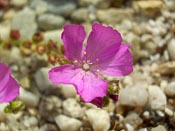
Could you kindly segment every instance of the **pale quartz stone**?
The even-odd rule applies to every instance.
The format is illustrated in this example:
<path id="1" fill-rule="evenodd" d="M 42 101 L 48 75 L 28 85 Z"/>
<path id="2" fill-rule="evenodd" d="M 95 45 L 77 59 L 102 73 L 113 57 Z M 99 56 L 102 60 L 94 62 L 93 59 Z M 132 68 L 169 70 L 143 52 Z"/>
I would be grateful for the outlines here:
<path id="1" fill-rule="evenodd" d="M 104 110 L 98 109 L 90 109 L 86 111 L 86 116 L 87 114 L 88 119 L 90 122 L 94 130 L 95 131 L 108 131 L 108 130 L 110 126 L 110 118 L 108 112 Z"/>
<path id="2" fill-rule="evenodd" d="M 158 86 L 151 85 L 148 87 L 149 99 L 149 103 L 148 101 L 149 106 L 153 109 L 160 110 L 164 110 L 167 104 L 167 100 L 165 94 L 163 92 Z"/>
<path id="3" fill-rule="evenodd" d="M 76 100 L 77 99 L 71 98 L 66 99 L 63 103 L 63 109 L 64 113 L 72 117 L 76 118 L 80 118 L 84 115 L 83 110 L 80 105 Z"/>
<path id="4" fill-rule="evenodd" d="M 71 131 L 69 130 L 74 131 L 78 131 L 82 124 L 81 121 L 77 120 L 78 119 L 68 117 L 64 115 L 59 115 L 55 117 L 56 124 L 58 125 L 61 130 L 62 131 Z"/>

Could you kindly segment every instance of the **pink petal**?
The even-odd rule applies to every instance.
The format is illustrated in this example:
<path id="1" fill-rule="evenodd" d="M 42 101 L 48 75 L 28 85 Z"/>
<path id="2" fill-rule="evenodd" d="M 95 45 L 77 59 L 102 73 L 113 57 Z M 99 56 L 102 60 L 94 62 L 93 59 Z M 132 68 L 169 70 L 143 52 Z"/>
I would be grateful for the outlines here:
<path id="1" fill-rule="evenodd" d="M 1 90 L 4 86 L 5 86 L 9 79 L 11 72 L 10 68 L 6 65 L 2 63 L 0 63 L 0 92 Z"/>
<path id="2" fill-rule="evenodd" d="M 12 77 L 10 73 L 11 73 L 11 71 L 9 67 L 4 64 L 0 63 L 0 102 L 9 102 L 15 99 L 19 94 L 19 86 L 15 79 Z"/>
<path id="3" fill-rule="evenodd" d="M 100 108 L 102 108 L 103 105 L 102 100 L 104 99 L 99 97 L 94 99 L 90 102 Z"/>
<path id="4" fill-rule="evenodd" d="M 94 98 L 99 97 L 103 97 L 106 95 L 107 89 L 107 82 L 104 81 L 94 74 L 90 72 L 86 72 L 81 69 L 76 67 L 72 65 L 62 65 L 64 66 L 56 67 L 52 68 L 49 72 L 49 79 L 53 82 L 51 83 L 58 84 L 70 84 L 74 85 L 76 89 L 78 94 L 80 95 L 85 102 L 89 102 L 93 100 Z"/>
<path id="5" fill-rule="evenodd" d="M 106 61 L 100 64 L 96 64 L 93 68 L 93 70 L 95 70 L 99 69 L 100 71 L 100 73 L 113 76 L 123 76 L 127 75 L 133 71 L 133 62 L 132 55 L 129 50 L 130 46 L 127 44 L 121 44 L 121 45 L 118 51 L 114 57 L 110 59 L 107 60 L 109 61 Z"/>
<path id="6" fill-rule="evenodd" d="M 111 27 L 106 27 L 100 24 L 96 23 L 94 25 L 93 23 L 92 31 L 89 36 L 87 41 L 86 52 L 85 60 L 89 60 L 93 63 L 99 63 L 103 61 L 105 61 L 111 57 L 115 55 L 115 54 L 119 48 L 121 44 L 122 40 L 120 33 L 116 30 L 115 30 Z"/>
<path id="7" fill-rule="evenodd" d="M 64 43 L 65 51 L 65 55 L 68 59 L 73 61 L 75 60 L 79 60 L 81 58 L 82 54 L 83 42 L 85 38 L 86 34 L 83 26 L 79 25 L 71 24 L 64 26 L 64 30 L 61 37 Z"/>

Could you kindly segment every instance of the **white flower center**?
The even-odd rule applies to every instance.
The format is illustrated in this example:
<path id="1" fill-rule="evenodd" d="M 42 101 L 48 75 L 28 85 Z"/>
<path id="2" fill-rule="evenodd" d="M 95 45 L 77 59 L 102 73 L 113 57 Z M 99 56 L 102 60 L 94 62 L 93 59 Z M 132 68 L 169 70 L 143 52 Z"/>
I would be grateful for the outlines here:
<path id="1" fill-rule="evenodd" d="M 86 71 L 90 69 L 90 65 L 86 63 L 84 63 L 82 67 L 84 71 L 85 70 Z"/>

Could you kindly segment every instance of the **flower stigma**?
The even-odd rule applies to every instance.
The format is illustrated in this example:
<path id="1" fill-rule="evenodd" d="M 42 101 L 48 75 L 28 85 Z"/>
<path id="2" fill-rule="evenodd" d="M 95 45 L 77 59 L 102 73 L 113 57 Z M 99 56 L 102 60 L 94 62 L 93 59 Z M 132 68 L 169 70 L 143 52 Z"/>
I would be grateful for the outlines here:
<path id="1" fill-rule="evenodd" d="M 86 63 L 85 62 L 82 66 L 83 70 L 87 71 L 90 70 L 90 65 Z"/>

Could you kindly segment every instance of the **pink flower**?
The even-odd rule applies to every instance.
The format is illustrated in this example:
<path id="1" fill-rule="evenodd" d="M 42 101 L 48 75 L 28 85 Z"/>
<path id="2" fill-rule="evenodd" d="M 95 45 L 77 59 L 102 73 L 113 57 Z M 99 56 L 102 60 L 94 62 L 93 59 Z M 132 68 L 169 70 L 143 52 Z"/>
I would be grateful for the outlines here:
<path id="1" fill-rule="evenodd" d="M 104 97 L 107 93 L 107 89 L 108 83 L 102 79 L 101 74 L 113 76 L 123 76 L 127 75 L 133 71 L 133 65 L 132 56 L 129 50 L 130 46 L 127 44 L 122 44 L 122 39 L 120 33 L 111 27 L 106 27 L 100 24 L 96 23 L 92 25 L 92 30 L 89 36 L 85 45 L 82 44 L 86 36 L 86 34 L 83 26 L 79 25 L 69 24 L 64 26 L 64 30 L 61 37 L 64 43 L 65 51 L 65 55 L 73 64 L 71 65 L 69 64 L 52 68 L 49 72 L 49 77 L 53 84 L 71 84 L 75 86 L 77 92 L 85 102 L 91 102 L 99 106 L 100 106 L 99 100 Z"/>
<path id="2" fill-rule="evenodd" d="M 10 68 L 6 65 L 2 63 L 0 63 L 0 102 L 9 102 L 15 99 L 19 94 L 19 86 L 15 79 L 12 77 Z"/>

